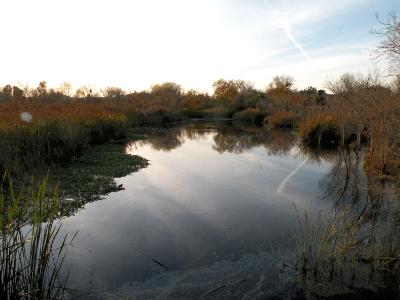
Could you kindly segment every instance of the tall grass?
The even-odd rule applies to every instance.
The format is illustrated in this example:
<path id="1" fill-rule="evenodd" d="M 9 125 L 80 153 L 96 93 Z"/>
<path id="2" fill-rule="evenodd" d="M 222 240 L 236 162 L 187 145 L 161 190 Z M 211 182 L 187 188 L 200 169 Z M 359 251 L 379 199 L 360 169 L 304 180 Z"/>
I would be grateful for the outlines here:
<path id="1" fill-rule="evenodd" d="M 28 168 L 34 167 L 42 163 L 48 163 L 59 162 L 73 157 L 82 150 L 92 145 L 102 143 L 108 140 L 124 137 L 127 126 L 127 120 L 126 115 L 108 110 L 104 105 L 69 101 L 63 102 L 45 101 L 8 101 L 0 104 L 0 169 L 9 170 L 13 173 L 19 173 Z M 24 121 L 20 116 L 24 113 L 28 113 L 33 119 Z"/>
<path id="2" fill-rule="evenodd" d="M 358 289 L 369 289 L 374 291 L 378 289 L 387 290 L 391 293 L 398 293 L 400 262 L 400 244 L 396 234 L 387 222 L 383 222 L 380 227 L 375 221 L 368 222 L 363 215 L 353 215 L 349 209 L 330 216 L 321 216 L 312 221 L 307 212 L 299 215 L 299 231 L 296 245 L 297 257 L 296 267 L 300 289 L 309 296 L 317 296 L 322 297 L 353 292 Z"/>
<path id="3" fill-rule="evenodd" d="M 32 189 L 29 198 L 26 193 L 14 194 L 12 183 L 7 174 L 3 177 L 0 195 L 0 299 L 57 299 L 64 296 L 68 276 L 61 280 L 60 273 L 65 257 L 65 248 L 68 242 L 66 234 L 63 238 L 59 238 L 61 225 L 57 218 L 60 217 L 58 196 L 56 190 L 51 198 L 46 197 L 47 179 L 36 189 Z"/>

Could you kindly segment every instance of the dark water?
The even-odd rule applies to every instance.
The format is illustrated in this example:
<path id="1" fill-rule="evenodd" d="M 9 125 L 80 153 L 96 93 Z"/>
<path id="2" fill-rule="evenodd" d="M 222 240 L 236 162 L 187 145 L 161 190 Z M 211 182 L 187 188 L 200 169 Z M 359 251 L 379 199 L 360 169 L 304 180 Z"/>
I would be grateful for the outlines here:
<path id="1" fill-rule="evenodd" d="M 258 128 L 236 128 L 230 125 L 191 124 L 186 126 L 161 130 L 148 133 L 147 139 L 130 143 L 126 147 L 126 152 L 147 158 L 151 162 L 148 167 L 123 178 L 117 179 L 117 184 L 122 184 L 125 190 L 107 195 L 104 200 L 88 204 L 76 214 L 64 220 L 63 230 L 70 233 L 79 228 L 78 236 L 68 251 L 66 265 L 72 265 L 69 285 L 80 291 L 84 298 L 125 299 L 194 299 L 202 295 L 206 298 L 235 299 L 256 299 L 277 295 L 288 295 L 292 284 L 290 276 L 282 271 L 282 263 L 293 259 L 294 238 L 298 228 L 298 210 L 306 209 L 313 213 L 330 210 L 332 203 L 322 198 L 327 179 L 337 154 L 311 155 L 302 153 L 295 138 L 291 133 L 271 132 Z"/>

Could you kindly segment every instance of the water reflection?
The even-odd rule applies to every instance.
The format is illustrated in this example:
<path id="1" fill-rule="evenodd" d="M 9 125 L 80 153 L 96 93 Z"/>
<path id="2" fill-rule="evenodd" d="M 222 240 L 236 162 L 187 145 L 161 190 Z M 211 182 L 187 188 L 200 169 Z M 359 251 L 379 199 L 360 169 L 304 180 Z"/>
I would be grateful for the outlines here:
<path id="1" fill-rule="evenodd" d="M 294 246 L 294 238 L 297 228 L 297 215 L 293 207 L 313 207 L 314 211 L 326 210 L 330 203 L 318 201 L 319 181 L 328 173 L 330 165 L 321 154 L 317 163 L 307 162 L 286 183 L 281 193 L 277 192 L 278 187 L 305 159 L 303 152 L 296 145 L 296 138 L 288 132 L 269 132 L 262 128 L 235 127 L 228 124 L 191 124 L 186 126 L 146 132 L 147 139 L 130 143 L 126 149 L 128 153 L 138 155 L 149 159 L 150 164 L 147 168 L 117 180 L 117 184 L 123 186 L 125 190 L 109 194 L 106 199 L 88 204 L 74 216 L 64 220 L 65 231 L 81 228 L 74 246 L 68 256 L 68 263 L 72 263 L 71 286 L 79 290 L 90 291 L 93 298 L 97 298 L 106 293 L 106 299 L 112 299 L 117 294 L 130 298 L 191 298 L 202 295 L 220 283 L 230 287 L 213 294 L 211 298 L 227 298 L 227 291 L 236 297 L 245 293 L 252 295 L 274 293 L 279 289 L 287 291 L 288 280 L 278 279 L 279 265 L 282 255 L 287 255 Z M 264 283 L 259 287 L 260 277 Z"/>
<path id="2" fill-rule="evenodd" d="M 387 231 L 377 240 L 379 220 L 393 218 L 398 210 L 388 195 L 391 189 L 387 183 L 370 178 L 363 173 L 362 160 L 345 151 L 313 151 L 301 148 L 293 134 L 254 127 L 238 127 L 228 124 L 205 124 L 195 123 L 180 127 L 145 131 L 146 139 L 130 143 L 125 149 L 129 153 L 148 158 L 151 166 L 117 180 L 126 190 L 109 194 L 105 200 L 89 204 L 74 216 L 65 220 L 65 230 L 81 227 L 75 246 L 68 257 L 73 266 L 71 277 L 73 287 L 91 292 L 84 297 L 116 299 L 120 296 L 127 298 L 152 299 L 197 298 L 205 295 L 214 299 L 256 298 L 277 295 L 288 298 L 310 291 L 330 278 L 332 282 L 340 277 L 340 267 L 335 278 L 330 276 L 331 261 L 325 263 L 320 259 L 323 270 L 317 272 L 317 278 L 311 270 L 320 264 L 305 267 L 305 277 L 296 280 L 299 268 L 293 268 L 300 260 L 298 233 L 298 211 L 307 210 L 311 220 L 322 214 L 324 220 L 330 220 L 335 215 L 345 215 L 346 226 L 357 224 L 363 233 L 368 227 L 369 242 L 387 240 Z M 319 245 L 320 240 L 304 240 L 302 246 Z M 340 245 L 347 245 L 338 237 L 330 239 Z M 289 265 L 287 274 L 281 272 L 282 263 Z M 333 288 L 344 287 L 337 283 Z"/>
<path id="3" fill-rule="evenodd" d="M 297 243 L 298 260 L 296 266 L 298 278 L 298 286 L 302 293 L 311 297 L 324 297 L 328 295 L 347 294 L 357 294 L 366 299 L 374 299 L 378 296 L 382 299 L 396 299 L 400 296 L 399 285 L 400 258 L 399 207 L 397 191 L 397 184 L 382 178 L 378 178 L 364 173 L 362 154 L 342 149 L 323 185 L 325 193 L 322 199 L 334 204 L 332 209 L 313 222 L 306 216 L 301 220 L 300 233 Z"/>
<path id="4" fill-rule="evenodd" d="M 288 152 L 293 149 L 297 141 L 295 135 L 291 132 L 267 130 L 266 128 L 225 123 L 216 125 L 206 124 L 192 124 L 184 127 L 180 127 L 165 129 L 160 129 L 153 131 L 143 140 L 132 143 L 128 146 L 127 151 L 131 152 L 136 149 L 145 145 L 150 145 L 153 150 L 162 151 L 170 151 L 179 147 L 183 144 L 185 140 L 198 140 L 204 138 L 208 135 L 213 134 L 213 142 L 212 149 L 220 153 L 231 153 L 240 154 L 255 147 L 265 147 L 269 154 L 274 155 L 284 155 Z"/>

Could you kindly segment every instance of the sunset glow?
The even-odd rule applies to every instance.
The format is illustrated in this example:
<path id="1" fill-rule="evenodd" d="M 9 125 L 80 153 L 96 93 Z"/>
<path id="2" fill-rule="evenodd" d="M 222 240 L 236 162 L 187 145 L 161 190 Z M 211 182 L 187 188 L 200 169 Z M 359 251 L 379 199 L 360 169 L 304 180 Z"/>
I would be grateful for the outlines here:
<path id="1" fill-rule="evenodd" d="M 0 32 L 3 42 L 0 51 L 0 84 L 23 82 L 34 86 L 41 80 L 47 80 L 50 86 L 56 86 L 65 81 L 70 81 L 75 89 L 84 83 L 100 87 L 113 85 L 132 90 L 142 90 L 157 82 L 172 81 L 178 82 L 186 89 L 211 90 L 212 82 L 222 77 L 249 80 L 262 89 L 274 75 L 285 73 L 294 76 L 299 87 L 310 84 L 323 87 L 327 77 L 333 77 L 345 71 L 360 72 L 376 67 L 368 51 L 375 42 L 374 38 L 367 30 L 376 24 L 375 13 L 383 14 L 397 8 L 392 0 L 289 1 L 261 0 L 242 1 L 234 0 L 213 0 L 191 1 L 184 0 L 114 1 L 43 0 L 37 1 L 13 0 L 1 2 Z"/>

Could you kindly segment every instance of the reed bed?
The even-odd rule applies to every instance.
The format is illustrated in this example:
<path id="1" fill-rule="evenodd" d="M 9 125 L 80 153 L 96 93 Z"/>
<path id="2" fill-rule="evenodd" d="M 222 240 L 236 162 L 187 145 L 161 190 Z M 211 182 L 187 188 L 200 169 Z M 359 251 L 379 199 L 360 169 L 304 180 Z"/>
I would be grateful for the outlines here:
<path id="1" fill-rule="evenodd" d="M 42 182 L 38 188 L 32 189 L 30 193 L 15 194 L 11 181 L 6 173 L 3 179 L 0 194 L 0 206 L 1 210 L 0 221 L 0 298 L 5 300 L 12 299 L 59 299 L 64 297 L 68 278 L 68 273 L 63 279 L 60 275 L 65 256 L 65 248 L 74 238 L 68 239 L 67 235 L 60 237 L 61 224 L 59 220 L 60 214 L 58 195 L 56 189 L 51 198 L 46 197 L 47 179 Z"/>
<path id="2" fill-rule="evenodd" d="M 127 117 L 121 112 L 113 111 L 104 103 L 85 103 L 81 101 L 77 101 L 23 100 L 16 100 L 0 103 L 0 169 L 9 170 L 13 173 L 20 173 L 27 169 L 45 163 L 49 164 L 70 159 L 82 150 L 92 145 L 103 143 L 111 139 L 124 138 L 128 126 Z"/>
<path id="3" fill-rule="evenodd" d="M 296 266 L 299 288 L 308 298 L 319 297 L 326 297 L 334 295 L 353 293 L 357 290 L 369 290 L 383 293 L 387 292 L 399 294 L 399 280 L 398 276 L 400 269 L 400 245 L 397 231 L 387 219 L 381 223 L 370 222 L 361 215 L 357 216 L 353 215 L 350 210 L 345 210 L 332 216 L 320 216 L 312 221 L 307 211 L 299 216 L 299 231 L 296 244 L 297 260 Z"/>

